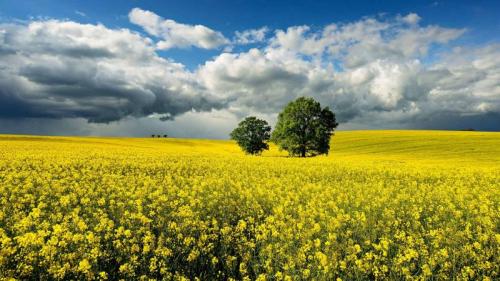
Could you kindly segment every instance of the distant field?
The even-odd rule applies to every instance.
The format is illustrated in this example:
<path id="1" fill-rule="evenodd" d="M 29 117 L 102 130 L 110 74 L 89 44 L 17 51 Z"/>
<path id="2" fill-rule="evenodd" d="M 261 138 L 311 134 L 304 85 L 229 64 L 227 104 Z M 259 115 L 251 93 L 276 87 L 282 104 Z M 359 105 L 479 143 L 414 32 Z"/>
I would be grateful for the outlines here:
<path id="1" fill-rule="evenodd" d="M 470 161 L 478 165 L 489 164 L 500 164 L 500 133 L 492 132 L 470 132 L 448 131 L 353 131 L 349 132 L 339 132 L 334 139 L 333 145 L 334 153 L 344 156 L 358 156 L 378 158 L 400 158 L 407 161 L 416 160 L 434 160 L 445 161 L 452 160 L 462 162 L 466 162 Z"/>
<path id="2" fill-rule="evenodd" d="M 426 131 L 382 131 L 343 131 L 337 132 L 333 139 L 331 152 L 329 156 L 334 162 L 339 157 L 361 157 L 365 159 L 386 159 L 391 160 L 399 158 L 405 161 L 445 161 L 452 159 L 462 162 L 471 161 L 478 165 L 495 164 L 500 164 L 500 133 L 494 132 Z M 73 146 L 85 147 L 92 151 L 100 150 L 106 146 L 110 149 L 115 149 L 119 147 L 126 147 L 130 149 L 142 149 L 148 151 L 154 151 L 159 154 L 175 152 L 185 154 L 232 154 L 232 156 L 244 156 L 239 149 L 232 141 L 166 138 L 113 138 L 91 137 L 71 137 L 17 136 L 0 135 L 0 140 L 6 147 L 21 148 L 23 153 L 48 149 L 53 150 L 53 144 L 64 144 L 63 148 L 71 152 Z M 263 157 L 286 156 L 286 152 L 279 152 L 275 146 L 271 145 L 271 150 L 265 152 Z M 7 146 L 6 143 L 15 141 Z"/>
<path id="3" fill-rule="evenodd" d="M 500 133 L 437 131 L 350 131 L 335 133 L 330 155 L 306 159 L 290 158 L 273 146 L 260 157 L 245 156 L 232 141 L 147 138 L 44 137 L 0 135 L 0 278 L 39 279 L 193 279 L 197 277 L 203 279 L 317 280 L 428 279 L 500 279 Z"/>

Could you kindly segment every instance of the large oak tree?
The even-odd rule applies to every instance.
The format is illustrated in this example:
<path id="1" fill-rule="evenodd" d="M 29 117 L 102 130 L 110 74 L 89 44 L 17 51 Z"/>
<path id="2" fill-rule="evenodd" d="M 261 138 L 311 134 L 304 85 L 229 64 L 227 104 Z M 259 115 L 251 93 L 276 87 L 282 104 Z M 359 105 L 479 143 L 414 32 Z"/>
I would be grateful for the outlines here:
<path id="1" fill-rule="evenodd" d="M 321 108 L 321 104 L 312 98 L 300 97 L 294 101 L 290 102 L 279 115 L 275 130 L 273 131 L 271 140 L 278 145 L 280 149 L 288 151 L 291 156 L 301 156 L 299 157 L 313 156 L 321 154 L 328 154 L 330 147 L 330 140 L 334 130 L 338 125 L 335 118 L 335 114 L 327 107 Z"/>

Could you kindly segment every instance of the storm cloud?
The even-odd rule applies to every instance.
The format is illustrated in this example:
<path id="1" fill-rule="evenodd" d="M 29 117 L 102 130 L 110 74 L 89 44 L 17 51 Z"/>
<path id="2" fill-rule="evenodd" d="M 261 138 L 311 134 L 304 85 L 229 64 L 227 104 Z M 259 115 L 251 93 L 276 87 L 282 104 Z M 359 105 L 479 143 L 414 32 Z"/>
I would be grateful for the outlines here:
<path id="1" fill-rule="evenodd" d="M 81 24 L 75 22 L 51 20 L 32 22 L 26 25 L 16 24 L 0 24 L 0 44 L 5 51 L 0 52 L 0 108 L 2 117 L 84 118 L 91 122 L 107 122 L 119 120 L 127 116 L 141 117 L 159 113 L 163 118 L 168 119 L 191 110 L 208 110 L 224 107 L 224 102 L 207 92 L 192 73 L 186 71 L 183 65 L 158 56 L 151 40 L 127 29 L 109 29 L 102 25 Z"/>

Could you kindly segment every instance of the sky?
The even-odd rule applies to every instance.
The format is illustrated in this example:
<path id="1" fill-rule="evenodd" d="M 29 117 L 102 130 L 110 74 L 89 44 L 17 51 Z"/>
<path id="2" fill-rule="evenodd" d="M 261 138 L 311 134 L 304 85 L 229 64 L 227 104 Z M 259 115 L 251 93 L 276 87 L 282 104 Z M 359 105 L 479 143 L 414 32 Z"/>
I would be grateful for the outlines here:
<path id="1" fill-rule="evenodd" d="M 334 110 L 342 130 L 375 129 L 442 129 L 453 130 L 470 128 L 493 131 L 500 130 L 500 1 L 347 1 L 249 1 L 96 1 L 2 0 L 0 4 L 0 134 L 138 136 L 167 133 L 175 137 L 208 138 L 224 139 L 242 118 L 252 115 L 265 119 L 273 126 L 280 110 L 289 102 L 300 96 L 310 96 Z"/>

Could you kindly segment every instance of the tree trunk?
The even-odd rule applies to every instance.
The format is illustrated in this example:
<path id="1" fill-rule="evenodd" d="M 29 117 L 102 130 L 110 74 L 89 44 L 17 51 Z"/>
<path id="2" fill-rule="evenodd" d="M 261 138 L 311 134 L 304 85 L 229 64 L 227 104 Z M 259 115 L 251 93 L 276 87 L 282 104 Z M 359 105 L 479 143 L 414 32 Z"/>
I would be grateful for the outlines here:
<path id="1" fill-rule="evenodd" d="M 305 157 L 306 155 L 306 151 L 305 147 L 302 147 L 301 150 L 301 157 Z"/>

